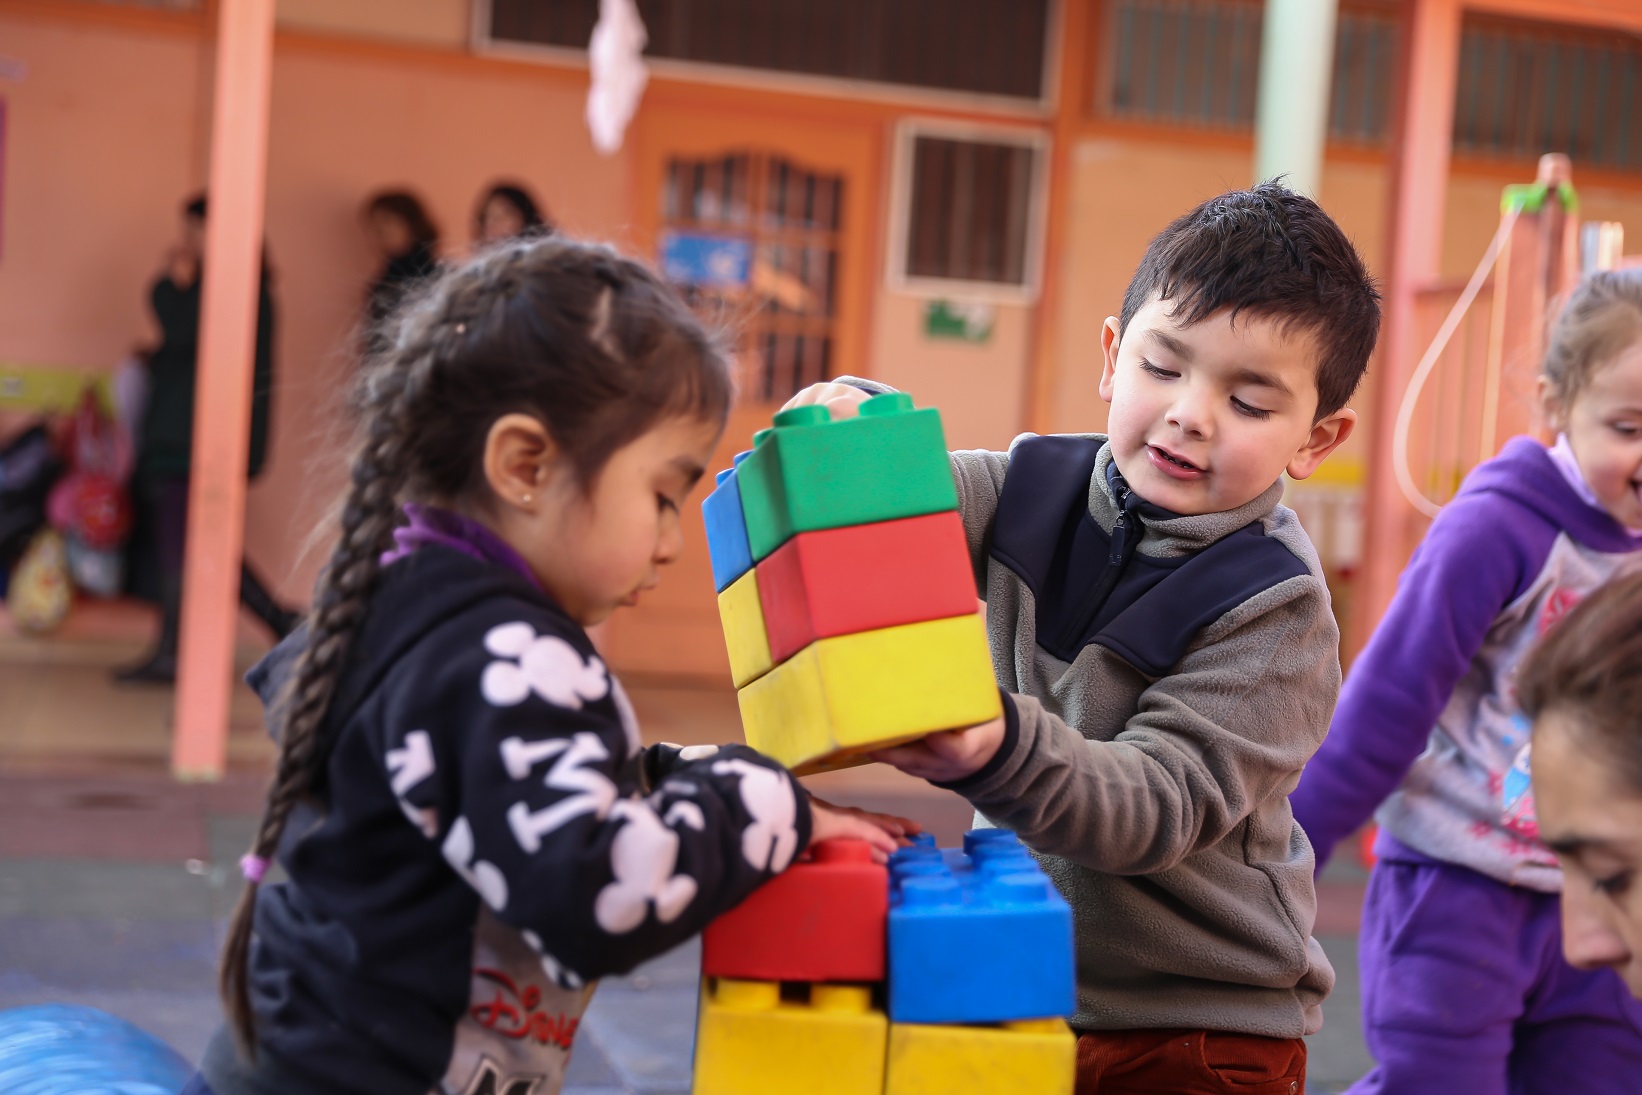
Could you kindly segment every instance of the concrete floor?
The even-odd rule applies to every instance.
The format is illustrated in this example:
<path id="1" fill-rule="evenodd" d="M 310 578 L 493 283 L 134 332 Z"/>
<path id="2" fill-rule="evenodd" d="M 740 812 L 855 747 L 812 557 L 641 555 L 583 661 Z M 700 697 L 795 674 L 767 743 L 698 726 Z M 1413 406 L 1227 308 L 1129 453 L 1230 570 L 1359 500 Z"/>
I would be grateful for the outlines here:
<path id="1" fill-rule="evenodd" d="M 167 778 L 170 691 L 120 689 L 108 684 L 107 669 L 138 654 L 140 638 L 80 639 L 43 643 L 0 634 L 0 1009 L 44 1002 L 83 1003 L 120 1015 L 196 1059 L 220 1017 L 215 994 L 214 958 L 237 891 L 236 859 L 248 845 L 271 753 L 253 696 L 239 689 L 232 717 L 229 778 L 217 785 L 184 787 Z M 688 1091 L 699 954 L 692 944 L 601 986 L 582 1030 L 565 1095 L 652 1095 Z M 1339 987 L 1325 1007 L 1326 1027 L 1311 1040 L 1311 1091 L 1338 1092 L 1370 1066 L 1358 1032 L 1355 933 L 1362 873 L 1345 866 L 1332 872 L 1321 893 L 1320 936 L 1340 975 Z M 968 806 L 955 796 L 876 765 L 810 780 L 822 797 L 913 816 L 951 844 L 969 823 Z M 647 739 L 691 743 L 733 740 L 738 729 L 733 695 L 725 691 L 628 681 Z"/>

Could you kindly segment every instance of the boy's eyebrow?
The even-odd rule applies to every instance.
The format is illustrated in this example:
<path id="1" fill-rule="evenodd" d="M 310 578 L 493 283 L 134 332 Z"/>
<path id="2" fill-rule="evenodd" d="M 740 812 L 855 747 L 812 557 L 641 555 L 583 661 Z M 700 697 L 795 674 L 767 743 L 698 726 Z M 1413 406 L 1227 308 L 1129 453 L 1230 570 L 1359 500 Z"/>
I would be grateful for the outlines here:
<path id="1" fill-rule="evenodd" d="M 1244 367 L 1237 371 L 1234 378 L 1238 383 L 1266 387 L 1287 396 L 1292 396 L 1293 392 L 1288 385 L 1275 375 Z"/>
<path id="2" fill-rule="evenodd" d="M 1158 328 L 1151 328 L 1147 333 L 1166 350 L 1183 361 L 1188 363 L 1193 359 L 1194 354 L 1190 346 L 1183 341 Z"/>

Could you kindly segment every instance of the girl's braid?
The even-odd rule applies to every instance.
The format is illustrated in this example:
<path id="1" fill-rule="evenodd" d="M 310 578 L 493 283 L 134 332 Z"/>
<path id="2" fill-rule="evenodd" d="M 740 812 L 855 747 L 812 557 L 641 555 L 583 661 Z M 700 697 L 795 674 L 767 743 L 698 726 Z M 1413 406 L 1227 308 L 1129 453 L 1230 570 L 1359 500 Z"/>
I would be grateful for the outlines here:
<path id="1" fill-rule="evenodd" d="M 284 706 L 277 766 L 250 855 L 266 860 L 274 856 L 292 809 L 318 785 L 329 752 L 320 732 L 355 636 L 380 570 L 380 556 L 389 548 L 397 521 L 399 493 L 411 473 L 413 434 L 407 422 L 435 367 L 443 324 L 437 324 L 412 352 L 397 354 L 397 364 L 386 362 L 371 370 L 362 387 L 361 409 L 367 433 L 352 464 L 350 489 L 341 512 L 341 536 L 316 586 L 307 645 L 296 666 L 288 700 Z M 258 881 L 249 881 L 235 910 L 220 972 L 220 989 L 232 1027 L 245 1051 L 255 1054 L 255 1031 L 246 978 Z"/>

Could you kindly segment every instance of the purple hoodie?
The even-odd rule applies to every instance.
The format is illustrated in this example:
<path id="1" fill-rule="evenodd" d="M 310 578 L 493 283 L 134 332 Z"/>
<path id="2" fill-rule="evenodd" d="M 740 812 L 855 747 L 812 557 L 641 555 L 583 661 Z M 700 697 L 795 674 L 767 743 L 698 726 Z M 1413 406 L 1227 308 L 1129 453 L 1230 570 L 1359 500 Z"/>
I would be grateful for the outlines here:
<path id="1" fill-rule="evenodd" d="M 1538 842 L 1524 764 L 1529 728 L 1516 708 L 1514 678 L 1517 665 L 1538 637 L 1586 594 L 1625 568 L 1642 565 L 1642 545 L 1609 515 L 1581 498 L 1539 442 L 1520 436 L 1468 476 L 1458 495 L 1438 516 L 1405 570 L 1391 605 L 1345 681 L 1329 734 L 1290 799 L 1296 817 L 1312 841 L 1320 868 L 1337 842 L 1358 828 L 1376 808 L 1381 831 L 1376 853 L 1387 859 L 1432 859 L 1464 866 L 1500 881 L 1546 892 L 1559 892 L 1562 878 L 1550 853 Z"/>

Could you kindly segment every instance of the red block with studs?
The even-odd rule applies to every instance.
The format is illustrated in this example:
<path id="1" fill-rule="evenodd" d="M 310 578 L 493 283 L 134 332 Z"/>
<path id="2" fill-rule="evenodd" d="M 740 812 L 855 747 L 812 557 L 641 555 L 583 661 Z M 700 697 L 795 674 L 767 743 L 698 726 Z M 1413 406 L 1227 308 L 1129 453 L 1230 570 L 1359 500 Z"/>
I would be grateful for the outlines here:
<path id="1" fill-rule="evenodd" d="M 884 980 L 889 880 L 886 866 L 873 862 L 869 846 L 861 840 L 839 839 L 814 844 L 808 855 L 756 891 L 738 907 L 712 921 L 703 934 L 702 973 L 707 976 L 769 981 L 827 982 L 831 981 L 872 982 Z"/>
<path id="2" fill-rule="evenodd" d="M 961 519 L 956 510 L 910 518 L 799 533 L 757 564 L 757 581 L 772 657 L 778 665 L 817 639 L 975 613 L 978 598 Z"/>

